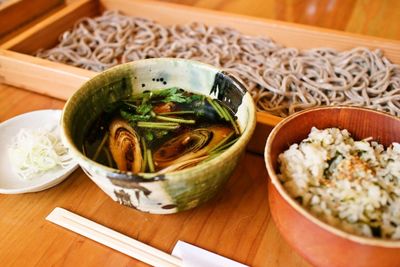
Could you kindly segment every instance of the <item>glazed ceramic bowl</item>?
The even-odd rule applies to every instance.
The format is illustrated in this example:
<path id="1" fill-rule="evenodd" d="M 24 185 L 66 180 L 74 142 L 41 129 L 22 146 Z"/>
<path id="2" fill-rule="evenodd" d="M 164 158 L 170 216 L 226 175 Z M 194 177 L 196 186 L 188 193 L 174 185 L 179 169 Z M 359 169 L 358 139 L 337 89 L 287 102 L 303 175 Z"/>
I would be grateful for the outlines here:
<path id="1" fill-rule="evenodd" d="M 251 97 L 242 84 L 233 77 L 217 68 L 198 62 L 180 59 L 164 59 L 142 60 L 120 65 L 99 74 L 87 82 L 69 99 L 64 108 L 62 118 L 62 140 L 71 151 L 86 174 L 109 196 L 120 203 L 147 212 L 160 214 L 173 213 L 195 207 L 209 199 L 217 193 L 229 177 L 238 161 L 240 155 L 244 150 L 255 128 L 255 106 Z M 147 90 L 168 88 L 179 87 L 189 91 L 206 95 L 221 100 L 233 110 L 240 126 L 242 133 L 238 141 L 218 157 L 190 168 L 161 175 L 134 174 L 117 170 L 100 164 L 84 156 L 81 150 L 83 138 L 89 127 L 98 116 L 103 112 L 105 107 L 132 94 Z"/>
<path id="2" fill-rule="evenodd" d="M 400 241 L 389 241 L 358 236 L 347 233 L 325 223 L 312 215 L 297 202 L 286 192 L 277 175 L 279 168 L 277 160 L 279 154 L 288 149 L 291 144 L 298 143 L 307 137 L 313 126 L 319 129 L 334 127 L 348 130 L 356 140 L 371 137 L 388 147 L 392 142 L 400 142 L 400 119 L 383 113 L 367 109 L 354 107 L 324 107 L 312 109 L 297 113 L 285 119 L 275 127 L 268 138 L 265 151 L 265 160 L 269 176 L 268 189 L 270 207 L 273 219 L 281 233 L 288 242 L 292 246 L 305 258 L 315 266 L 381 266 L 400 266 Z"/>

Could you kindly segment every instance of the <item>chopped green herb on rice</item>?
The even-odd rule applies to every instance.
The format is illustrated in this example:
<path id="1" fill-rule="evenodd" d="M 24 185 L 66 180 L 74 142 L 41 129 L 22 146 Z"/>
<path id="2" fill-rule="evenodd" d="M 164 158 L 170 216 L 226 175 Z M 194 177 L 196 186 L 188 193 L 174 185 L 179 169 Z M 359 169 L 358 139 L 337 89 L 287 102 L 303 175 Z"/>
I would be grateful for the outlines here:
<path id="1" fill-rule="evenodd" d="M 281 174 L 279 176 L 282 183 L 291 196 L 313 214 L 324 221 L 345 231 L 358 235 L 390 239 L 400 239 L 400 143 L 394 143 L 386 149 L 380 144 L 369 139 L 355 141 L 347 130 L 341 130 L 337 128 L 330 128 L 322 130 L 313 127 L 308 137 L 299 144 L 294 144 L 287 150 L 279 156 Z"/>

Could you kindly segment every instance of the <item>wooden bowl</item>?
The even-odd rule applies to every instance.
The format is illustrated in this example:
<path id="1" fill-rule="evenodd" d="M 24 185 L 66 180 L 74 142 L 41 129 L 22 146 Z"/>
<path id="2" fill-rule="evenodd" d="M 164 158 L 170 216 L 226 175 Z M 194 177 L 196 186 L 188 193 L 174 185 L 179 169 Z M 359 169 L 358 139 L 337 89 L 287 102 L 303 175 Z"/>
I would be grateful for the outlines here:
<path id="1" fill-rule="evenodd" d="M 384 113 L 363 108 L 351 107 L 321 107 L 297 113 L 285 119 L 275 127 L 269 136 L 265 150 L 265 156 L 266 166 L 269 174 L 268 187 L 269 200 L 272 216 L 279 230 L 289 244 L 293 247 L 307 260 L 315 266 L 389 266 L 400 266 L 400 241 L 392 241 L 374 238 L 362 237 L 347 233 L 325 223 L 312 215 L 291 197 L 285 190 L 277 176 L 279 169 L 277 160 L 279 154 L 288 149 L 291 144 L 298 143 L 307 137 L 313 126 L 322 129 L 330 127 L 336 127 L 348 130 L 356 140 L 371 137 L 387 147 L 393 142 L 400 142 L 400 119 Z"/>

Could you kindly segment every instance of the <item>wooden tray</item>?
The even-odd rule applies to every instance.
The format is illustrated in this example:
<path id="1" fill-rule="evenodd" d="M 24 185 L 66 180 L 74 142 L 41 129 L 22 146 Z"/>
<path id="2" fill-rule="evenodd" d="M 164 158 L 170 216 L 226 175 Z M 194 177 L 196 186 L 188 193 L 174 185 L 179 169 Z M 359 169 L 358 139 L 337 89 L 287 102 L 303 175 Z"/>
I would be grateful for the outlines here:
<path id="1" fill-rule="evenodd" d="M 372 49 L 379 48 L 384 52 L 385 56 L 395 63 L 400 64 L 400 41 L 396 41 L 313 27 L 222 12 L 214 11 L 155 1 L 133 0 L 78 0 L 43 20 L 0 46 L 0 79 L 5 83 L 61 99 L 66 100 L 85 81 L 97 73 L 31 56 L 38 48 L 49 48 L 56 45 L 59 35 L 72 27 L 75 22 L 82 17 L 99 15 L 105 10 L 118 9 L 129 15 L 143 17 L 155 20 L 163 24 L 187 23 L 193 21 L 203 22 L 210 25 L 222 25 L 232 27 L 246 34 L 270 37 L 277 42 L 289 47 L 295 47 L 301 49 L 320 47 L 332 47 L 339 50 L 351 49 L 360 45 Z M 249 145 L 249 149 L 258 153 L 263 153 L 266 137 L 273 127 L 282 119 L 264 112 L 258 112 L 256 132 Z"/>
<path id="2" fill-rule="evenodd" d="M 1 4 L 0 5 L 0 42 L 3 42 L 15 36 L 18 32 L 22 32 L 26 27 L 33 26 L 29 24 L 34 22 L 41 19 L 52 11 L 64 4 L 64 0 L 8 0 Z"/>

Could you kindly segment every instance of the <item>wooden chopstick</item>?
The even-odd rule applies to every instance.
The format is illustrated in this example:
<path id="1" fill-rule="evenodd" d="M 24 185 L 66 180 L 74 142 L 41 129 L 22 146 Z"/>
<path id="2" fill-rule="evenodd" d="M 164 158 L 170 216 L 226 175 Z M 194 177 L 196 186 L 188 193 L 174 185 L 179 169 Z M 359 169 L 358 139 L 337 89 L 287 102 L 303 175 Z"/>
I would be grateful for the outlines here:
<path id="1" fill-rule="evenodd" d="M 70 230 L 123 253 L 153 266 L 168 267 L 173 267 L 182 266 L 182 260 L 148 245 L 92 221 L 64 209 L 56 207 L 46 218 L 46 219 L 54 223 Z"/>

